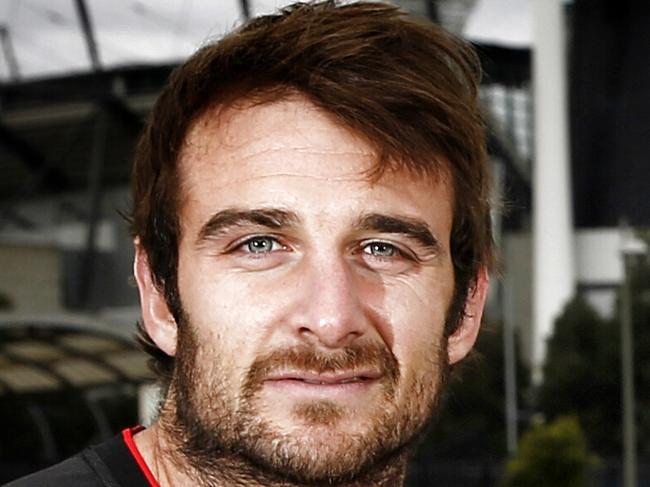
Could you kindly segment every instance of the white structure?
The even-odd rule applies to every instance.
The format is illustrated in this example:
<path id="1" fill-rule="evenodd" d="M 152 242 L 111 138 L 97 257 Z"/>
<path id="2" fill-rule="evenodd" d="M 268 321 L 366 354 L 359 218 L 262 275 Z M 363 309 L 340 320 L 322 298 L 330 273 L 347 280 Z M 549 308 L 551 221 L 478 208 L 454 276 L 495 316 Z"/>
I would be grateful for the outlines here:
<path id="1" fill-rule="evenodd" d="M 534 15 L 533 83 L 535 106 L 535 154 L 533 180 L 533 340 L 532 360 L 534 384 L 541 382 L 546 340 L 552 332 L 554 320 L 575 291 L 575 277 L 572 235 L 573 233 L 569 168 L 568 119 L 566 77 L 565 31 L 562 0 L 534 0 Z"/>

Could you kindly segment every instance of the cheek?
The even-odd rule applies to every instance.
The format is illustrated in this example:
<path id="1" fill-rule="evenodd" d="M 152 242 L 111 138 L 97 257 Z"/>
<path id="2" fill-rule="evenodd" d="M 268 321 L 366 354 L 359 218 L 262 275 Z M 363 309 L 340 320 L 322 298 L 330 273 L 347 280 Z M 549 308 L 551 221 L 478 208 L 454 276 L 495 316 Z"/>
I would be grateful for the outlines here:
<path id="1" fill-rule="evenodd" d="M 274 313 L 274 307 L 278 307 L 278 300 L 268 293 L 269 289 L 262 289 L 241 276 L 216 268 L 209 258 L 197 257 L 190 264 L 189 259 L 179 260 L 179 290 L 184 309 L 189 315 L 198 339 L 210 344 L 219 349 L 213 352 L 227 364 L 240 367 L 254 357 L 256 344 L 263 343 Z"/>
<path id="2" fill-rule="evenodd" d="M 391 326 L 394 339 L 393 352 L 397 358 L 405 374 L 412 374 L 419 370 L 429 370 L 437 364 L 438 353 L 442 353 L 441 349 L 448 308 L 453 295 L 453 273 L 448 273 L 443 277 L 404 281 L 395 281 L 386 287 L 386 294 L 385 311 Z"/>

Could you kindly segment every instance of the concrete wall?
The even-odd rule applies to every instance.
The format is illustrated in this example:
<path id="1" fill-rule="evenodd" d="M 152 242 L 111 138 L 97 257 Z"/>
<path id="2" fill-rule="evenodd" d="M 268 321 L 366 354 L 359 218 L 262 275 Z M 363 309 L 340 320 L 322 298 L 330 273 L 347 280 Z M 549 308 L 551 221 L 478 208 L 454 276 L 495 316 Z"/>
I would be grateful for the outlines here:
<path id="1" fill-rule="evenodd" d="M 40 313 L 57 312 L 61 310 L 61 252 L 55 246 L 32 244 L 33 245 L 4 244 L 0 243 L 0 293 L 8 299 L 11 307 L 8 311 L 23 313 Z"/>
<path id="2" fill-rule="evenodd" d="M 614 316 L 617 293 L 623 276 L 622 262 L 620 252 L 622 242 L 619 228 L 581 229 L 575 232 L 574 247 L 577 288 L 598 313 L 607 318 Z M 511 233 L 503 236 L 501 252 L 504 268 L 503 316 L 511 319 L 519 333 L 522 357 L 529 362 L 534 338 L 532 331 L 532 251 L 530 233 Z"/>

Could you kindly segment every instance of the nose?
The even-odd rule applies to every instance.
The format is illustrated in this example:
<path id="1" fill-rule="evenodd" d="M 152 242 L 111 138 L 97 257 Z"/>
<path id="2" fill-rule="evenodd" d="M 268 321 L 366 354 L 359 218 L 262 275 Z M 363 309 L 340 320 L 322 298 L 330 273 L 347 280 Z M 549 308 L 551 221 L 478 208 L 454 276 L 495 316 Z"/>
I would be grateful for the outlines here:
<path id="1" fill-rule="evenodd" d="M 311 260 L 302 264 L 307 268 L 302 269 L 303 277 L 300 281 L 299 302 L 293 318 L 294 328 L 302 341 L 325 348 L 338 348 L 346 346 L 368 333 L 372 326 L 370 318 L 365 311 L 362 289 L 363 284 L 342 258 L 337 260 L 333 259 Z"/>

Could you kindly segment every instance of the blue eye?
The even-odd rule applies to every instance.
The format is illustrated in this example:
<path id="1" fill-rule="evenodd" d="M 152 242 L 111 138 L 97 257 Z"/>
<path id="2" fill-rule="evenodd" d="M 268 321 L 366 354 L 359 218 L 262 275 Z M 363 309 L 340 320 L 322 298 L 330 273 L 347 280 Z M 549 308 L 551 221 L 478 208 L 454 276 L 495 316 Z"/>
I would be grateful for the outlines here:
<path id="1" fill-rule="evenodd" d="M 273 251 L 277 245 L 277 241 L 273 238 L 264 236 L 260 236 L 258 237 L 254 237 L 246 241 L 241 245 L 249 252 L 255 254 L 267 253 Z"/>
<path id="2" fill-rule="evenodd" d="M 371 242 L 364 247 L 363 250 L 364 253 L 379 257 L 394 257 L 400 253 L 398 249 L 393 245 L 383 242 Z"/>

